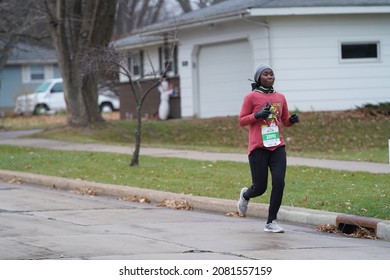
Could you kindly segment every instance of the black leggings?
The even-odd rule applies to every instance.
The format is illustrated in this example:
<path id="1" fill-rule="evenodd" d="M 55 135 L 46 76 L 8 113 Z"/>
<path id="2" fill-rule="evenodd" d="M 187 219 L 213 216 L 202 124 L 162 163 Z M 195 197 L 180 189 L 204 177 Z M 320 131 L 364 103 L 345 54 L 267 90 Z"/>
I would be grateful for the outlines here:
<path id="1" fill-rule="evenodd" d="M 286 156 L 285 146 L 282 146 L 273 151 L 257 148 L 248 155 L 252 178 L 252 186 L 243 194 L 244 198 L 248 200 L 255 197 L 260 196 L 267 190 L 268 176 L 268 168 L 270 169 L 272 181 L 272 189 L 270 199 L 268 218 L 267 224 L 277 219 L 277 214 L 281 206 L 285 184 L 285 178 L 287 161 Z"/>

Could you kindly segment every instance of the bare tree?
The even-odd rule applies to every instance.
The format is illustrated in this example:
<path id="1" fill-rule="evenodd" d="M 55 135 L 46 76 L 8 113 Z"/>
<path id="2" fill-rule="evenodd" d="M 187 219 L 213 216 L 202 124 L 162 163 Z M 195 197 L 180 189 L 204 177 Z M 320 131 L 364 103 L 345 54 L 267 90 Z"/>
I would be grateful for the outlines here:
<path id="1" fill-rule="evenodd" d="M 37 6 L 45 15 L 50 28 L 51 34 L 56 51 L 59 65 L 64 82 L 64 91 L 68 114 L 68 125 L 78 127 L 88 126 L 93 123 L 104 121 L 99 110 L 97 99 L 98 99 L 97 88 L 98 76 L 94 73 L 90 73 L 80 77 L 79 72 L 83 59 L 89 48 L 96 46 L 106 46 L 110 43 L 114 22 L 115 22 L 116 0 L 107 1 L 101 0 L 40 0 L 35 2 Z"/>
<path id="2" fill-rule="evenodd" d="M 137 2 L 138 1 L 126 0 L 118 0 L 117 9 L 117 13 L 116 22 L 114 26 L 114 35 L 117 36 L 130 33 L 131 30 L 133 30 L 134 26 L 135 10 Z"/>
<path id="3" fill-rule="evenodd" d="M 182 13 L 187 13 L 197 9 L 202 8 L 222 2 L 227 0 L 153 0 L 155 1 L 147 0 L 118 0 L 117 11 L 117 18 L 114 29 L 114 33 L 115 37 L 121 37 L 125 35 L 128 35 L 136 29 L 142 28 L 142 27 L 153 24 L 161 20 L 163 20 L 169 17 L 176 16 Z"/>
<path id="4" fill-rule="evenodd" d="M 144 88 L 138 80 L 133 79 L 133 74 L 126 63 L 132 55 L 131 51 L 124 52 L 122 51 L 117 51 L 114 46 L 110 46 L 103 48 L 93 48 L 89 49 L 88 54 L 84 58 L 82 71 L 84 75 L 88 73 L 99 73 L 105 75 L 111 75 L 113 74 L 126 76 L 130 87 L 131 94 L 133 94 L 136 104 L 136 128 L 134 137 L 135 139 L 135 147 L 130 164 L 130 166 L 139 166 L 139 157 L 141 145 L 142 127 L 142 109 L 145 99 L 153 89 L 157 87 L 163 77 L 166 73 L 173 59 L 173 53 L 176 42 L 176 28 L 170 39 L 171 44 L 165 47 L 171 50 L 167 62 L 161 70 L 154 67 L 148 54 L 146 51 L 146 57 L 153 69 L 149 76 L 156 78 L 154 82 L 150 83 L 147 88 Z"/>
<path id="5" fill-rule="evenodd" d="M 5 65 L 8 59 L 10 52 L 16 47 L 19 42 L 28 42 L 36 44 L 42 44 L 42 40 L 45 41 L 49 36 L 48 29 L 44 26 L 42 17 L 40 17 L 35 9 L 33 9 L 32 1 L 28 0 L 0 0 L 0 69 Z"/>
<path id="6" fill-rule="evenodd" d="M 193 10 L 191 5 L 191 1 L 189 0 L 177 0 L 177 1 L 179 4 L 184 13 L 187 13 L 192 11 Z"/>
<path id="7" fill-rule="evenodd" d="M 200 0 L 196 1 L 190 0 L 176 0 L 179 4 L 183 12 L 186 13 L 193 11 L 195 9 L 199 8 L 203 8 L 207 7 L 211 5 L 217 4 L 227 0 Z"/>
<path id="8" fill-rule="evenodd" d="M 135 29 L 155 23 L 162 18 L 161 13 L 164 9 L 163 9 L 165 4 L 167 0 L 158 0 L 154 1 L 146 0 L 118 0 L 117 11 L 117 17 L 116 22 L 114 28 L 114 33 L 116 37 L 129 34 Z"/>
<path id="9" fill-rule="evenodd" d="M 199 8 L 203 8 L 208 6 L 213 5 L 226 1 L 227 0 L 199 0 L 197 4 Z"/>

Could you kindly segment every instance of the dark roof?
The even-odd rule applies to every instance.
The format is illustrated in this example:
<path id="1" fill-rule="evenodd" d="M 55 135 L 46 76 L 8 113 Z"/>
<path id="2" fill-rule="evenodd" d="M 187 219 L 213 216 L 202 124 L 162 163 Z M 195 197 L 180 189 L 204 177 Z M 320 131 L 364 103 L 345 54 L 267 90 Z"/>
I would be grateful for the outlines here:
<path id="1" fill-rule="evenodd" d="M 134 34 L 117 40 L 113 42 L 114 45 L 119 48 L 123 46 L 127 46 L 130 45 L 136 48 L 138 44 L 140 47 L 144 47 L 149 44 L 149 43 L 154 44 L 157 42 L 159 42 L 163 43 L 163 38 L 160 36 L 144 36 L 141 34 Z"/>
<path id="2" fill-rule="evenodd" d="M 55 50 L 48 48 L 35 45 L 31 45 L 23 43 L 18 43 L 15 48 L 13 48 L 8 59 L 7 64 L 13 64 L 36 63 L 57 63 L 57 58 Z"/>

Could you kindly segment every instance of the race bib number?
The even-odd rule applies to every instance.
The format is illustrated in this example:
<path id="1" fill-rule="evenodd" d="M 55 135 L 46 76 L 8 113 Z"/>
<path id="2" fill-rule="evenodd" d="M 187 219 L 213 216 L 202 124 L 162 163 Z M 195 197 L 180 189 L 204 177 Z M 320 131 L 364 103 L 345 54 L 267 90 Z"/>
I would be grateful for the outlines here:
<path id="1" fill-rule="evenodd" d="M 278 126 L 274 125 L 275 126 L 262 126 L 261 131 L 263 141 L 263 145 L 266 147 L 273 147 L 278 145 L 281 143 L 279 134 L 279 130 Z"/>

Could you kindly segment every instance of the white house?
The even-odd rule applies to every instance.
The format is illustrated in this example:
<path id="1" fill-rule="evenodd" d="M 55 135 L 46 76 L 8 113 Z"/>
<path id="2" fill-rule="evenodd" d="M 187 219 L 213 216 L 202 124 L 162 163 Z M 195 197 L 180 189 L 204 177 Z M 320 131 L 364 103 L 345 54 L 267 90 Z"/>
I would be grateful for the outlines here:
<path id="1" fill-rule="evenodd" d="M 162 68 L 164 57 L 164 48 L 171 39 L 167 34 L 177 30 L 176 47 L 171 74 L 180 77 L 180 104 L 182 117 L 195 117 L 205 118 L 219 116 L 238 115 L 244 95 L 251 90 L 249 79 L 253 79 L 253 69 L 260 63 L 271 64 L 276 76 L 275 89 L 284 93 L 288 101 L 290 110 L 309 111 L 331 111 L 351 109 L 368 103 L 373 104 L 390 101 L 390 0 L 283 0 L 275 1 L 253 0 L 228 0 L 221 3 L 167 20 L 143 29 L 138 34 L 113 42 L 116 47 L 123 50 L 132 50 L 133 56 L 129 63 L 132 71 L 141 78 L 147 79 L 152 67 Z"/>

